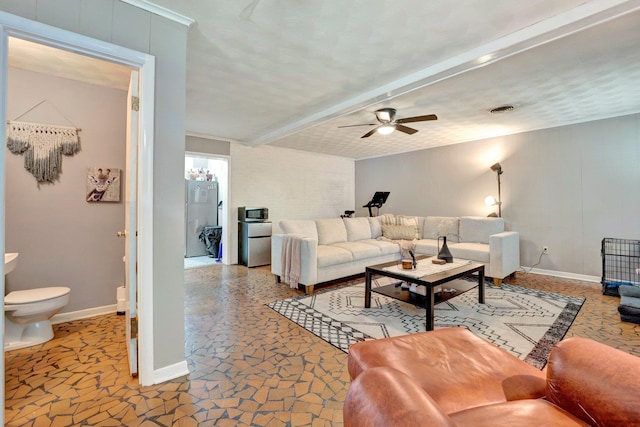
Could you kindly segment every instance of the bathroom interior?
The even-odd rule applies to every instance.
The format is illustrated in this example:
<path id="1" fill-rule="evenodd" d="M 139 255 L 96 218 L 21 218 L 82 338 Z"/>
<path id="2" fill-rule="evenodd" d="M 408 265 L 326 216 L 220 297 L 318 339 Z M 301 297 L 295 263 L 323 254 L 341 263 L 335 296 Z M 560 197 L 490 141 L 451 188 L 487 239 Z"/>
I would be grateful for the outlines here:
<path id="1" fill-rule="evenodd" d="M 115 311 L 116 291 L 124 282 L 124 239 L 118 237 L 118 232 L 123 230 L 125 217 L 124 191 L 126 145 L 125 138 L 128 77 L 111 81 L 107 84 L 71 78 L 69 70 L 64 73 L 45 67 L 47 54 L 63 60 L 66 52 L 38 45 L 39 67 L 37 73 L 29 62 L 30 54 L 18 55 L 25 48 L 35 48 L 25 41 L 10 38 L 6 112 L 7 121 L 76 128 L 79 139 L 79 150 L 72 154 L 60 156 L 59 174 L 50 181 L 38 182 L 35 175 L 25 168 L 25 153 L 13 152 L 5 146 L 5 340 L 5 351 L 29 346 L 50 338 L 50 320 L 54 323 Z M 87 201 L 87 194 L 95 187 L 88 177 L 99 168 L 113 177 L 119 173 L 119 179 L 112 180 L 110 194 L 119 194 L 119 200 Z M 110 64 L 120 68 L 121 76 L 128 76 L 131 70 L 121 65 Z"/>

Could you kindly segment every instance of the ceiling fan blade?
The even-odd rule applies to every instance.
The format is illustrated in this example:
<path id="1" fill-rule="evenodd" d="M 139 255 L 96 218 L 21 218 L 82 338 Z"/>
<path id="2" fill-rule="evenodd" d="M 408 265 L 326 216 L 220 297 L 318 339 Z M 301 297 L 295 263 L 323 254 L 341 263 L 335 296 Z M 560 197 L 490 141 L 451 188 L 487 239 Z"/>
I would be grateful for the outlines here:
<path id="1" fill-rule="evenodd" d="M 373 129 L 362 136 L 361 138 L 367 138 L 374 134 L 376 132 L 377 128 L 377 127 Z"/>
<path id="2" fill-rule="evenodd" d="M 396 124 L 396 130 L 411 135 L 419 131 L 417 130 L 400 124 Z"/>
<path id="3" fill-rule="evenodd" d="M 370 123 L 368 124 L 360 124 L 350 125 L 338 126 L 338 128 L 346 128 L 350 127 L 365 126 L 374 126 L 378 124 L 376 123 Z"/>
<path id="4" fill-rule="evenodd" d="M 428 115 L 419 116 L 404 118 L 396 120 L 396 123 L 410 123 L 415 122 L 426 121 L 437 120 L 437 116 L 435 114 L 432 114 Z"/>

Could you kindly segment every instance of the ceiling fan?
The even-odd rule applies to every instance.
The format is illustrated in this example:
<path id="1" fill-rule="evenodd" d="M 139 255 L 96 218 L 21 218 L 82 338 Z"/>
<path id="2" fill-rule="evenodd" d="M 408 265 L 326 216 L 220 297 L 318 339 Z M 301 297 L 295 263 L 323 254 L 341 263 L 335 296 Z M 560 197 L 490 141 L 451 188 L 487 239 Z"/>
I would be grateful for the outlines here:
<path id="1" fill-rule="evenodd" d="M 386 135 L 391 133 L 395 130 L 411 135 L 419 131 L 417 130 L 403 125 L 404 123 L 437 120 L 437 116 L 434 114 L 404 118 L 395 120 L 396 109 L 392 108 L 383 108 L 375 111 L 376 118 L 379 123 L 371 123 L 354 125 L 338 126 L 342 128 L 358 126 L 376 126 L 376 127 L 362 136 L 361 138 L 367 138 L 374 134 L 376 131 L 382 135 Z"/>

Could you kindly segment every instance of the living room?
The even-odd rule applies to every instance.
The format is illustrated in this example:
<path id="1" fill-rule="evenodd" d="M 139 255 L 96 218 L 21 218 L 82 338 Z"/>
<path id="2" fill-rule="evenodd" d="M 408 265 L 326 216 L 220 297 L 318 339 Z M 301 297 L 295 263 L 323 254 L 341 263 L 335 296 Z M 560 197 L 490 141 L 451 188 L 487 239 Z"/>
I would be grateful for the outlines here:
<path id="1" fill-rule="evenodd" d="M 274 223 L 281 219 L 336 218 L 347 209 L 355 209 L 358 216 L 366 216 L 363 206 L 376 190 L 391 191 L 391 196 L 381 211 L 411 215 L 487 215 L 492 211 L 482 202 L 486 195 L 497 195 L 496 175 L 488 167 L 499 161 L 505 171 L 502 177 L 502 214 L 509 229 L 521 233 L 522 268 L 543 273 L 572 277 L 586 281 L 598 280 L 600 267 L 599 242 L 605 236 L 638 238 L 638 221 L 633 217 L 638 211 L 638 114 L 626 115 L 582 123 L 477 140 L 460 139 L 461 144 L 413 150 L 409 153 L 356 157 L 330 155 L 319 152 L 306 152 L 275 144 L 255 147 L 223 141 L 229 148 L 232 199 L 230 209 L 245 205 L 268 206 Z M 172 126 L 170 121 L 157 120 L 159 141 L 156 162 L 167 166 L 155 180 L 155 186 L 172 195 L 171 200 L 157 200 L 158 231 L 155 268 L 156 272 L 156 369 L 181 361 L 183 353 L 182 294 L 175 285 L 182 278 L 180 249 L 174 247 L 182 228 L 179 203 L 179 180 L 182 174 L 181 125 Z M 270 325 L 279 332 L 285 330 L 298 335 L 294 345 L 324 346 L 283 322 L 276 324 L 270 316 Z M 251 290 L 264 281 L 253 270 L 241 271 L 229 266 L 231 276 L 245 275 L 256 282 L 232 282 Z M 161 57 L 158 87 L 166 88 L 175 74 L 163 67 L 174 57 Z M 334 359 L 333 370 L 345 362 L 343 356 L 325 353 L 320 358 Z M 389 140 L 375 136 L 365 143 L 384 147 Z M 163 110 L 159 118 L 178 117 L 181 112 Z M 284 291 L 270 287 L 270 300 L 282 296 Z M 363 132 L 356 128 L 353 146 L 365 142 L 358 139 Z M 162 98 L 181 101 L 180 95 L 162 93 Z M 429 124 L 423 124 L 418 135 L 430 135 Z M 429 104 L 415 114 L 435 112 Z M 543 246 L 549 246 L 549 254 L 539 257 Z M 207 278 L 218 283 L 227 283 L 223 277 Z M 238 249 L 232 239 L 229 250 L 233 253 Z M 615 311 L 606 321 L 618 319 Z M 251 317 L 248 309 L 240 315 Z M 36 20 L 35 13 L 26 15 Z M 202 139 L 202 133 L 192 131 Z"/>

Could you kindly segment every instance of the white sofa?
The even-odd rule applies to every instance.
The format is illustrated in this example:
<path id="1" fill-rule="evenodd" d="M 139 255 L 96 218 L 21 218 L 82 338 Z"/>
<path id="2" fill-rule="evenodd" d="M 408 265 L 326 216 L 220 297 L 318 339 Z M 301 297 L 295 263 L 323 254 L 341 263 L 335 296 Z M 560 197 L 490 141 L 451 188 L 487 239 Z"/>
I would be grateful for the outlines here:
<path id="1" fill-rule="evenodd" d="M 378 217 L 335 218 L 315 220 L 279 220 L 280 232 L 272 235 L 272 250 L 271 271 L 279 280 L 283 274 L 282 248 L 285 234 L 294 234 L 300 237 L 300 277 L 298 283 L 305 286 L 306 293 L 312 293 L 315 285 L 364 273 L 366 266 L 402 259 L 400 246 L 386 237 L 403 237 L 414 242 L 416 255 L 438 255 L 438 236 L 446 236 L 448 249 L 454 257 L 485 263 L 485 275 L 494 279 L 495 286 L 500 286 L 503 279 L 513 273 L 520 267 L 519 244 L 519 232 L 505 231 L 503 218 L 479 217 L 415 217 L 387 214 Z"/>

